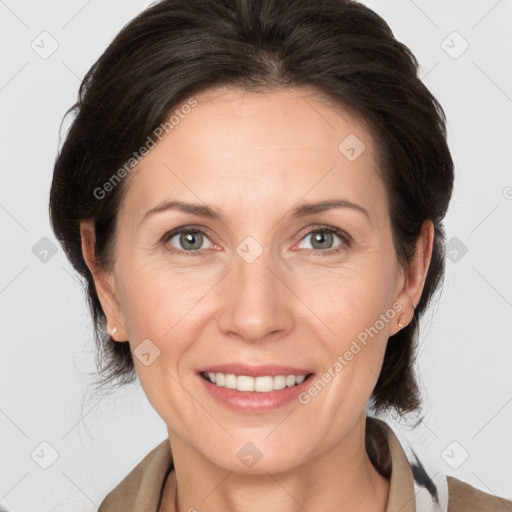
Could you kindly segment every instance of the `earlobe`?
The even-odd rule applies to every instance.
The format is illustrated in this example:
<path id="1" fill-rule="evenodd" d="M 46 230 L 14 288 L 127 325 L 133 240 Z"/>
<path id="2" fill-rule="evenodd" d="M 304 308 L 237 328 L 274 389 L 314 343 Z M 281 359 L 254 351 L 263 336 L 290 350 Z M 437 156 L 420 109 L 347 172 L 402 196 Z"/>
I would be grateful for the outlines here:
<path id="1" fill-rule="evenodd" d="M 80 221 L 80 231 L 83 257 L 92 275 L 97 294 L 107 321 L 106 327 L 114 341 L 119 341 L 113 337 L 114 333 L 120 341 L 127 341 L 128 335 L 124 326 L 124 321 L 114 285 L 108 274 L 97 264 L 94 221 L 91 219 Z M 116 326 L 113 332 L 109 328 L 110 325 Z"/>

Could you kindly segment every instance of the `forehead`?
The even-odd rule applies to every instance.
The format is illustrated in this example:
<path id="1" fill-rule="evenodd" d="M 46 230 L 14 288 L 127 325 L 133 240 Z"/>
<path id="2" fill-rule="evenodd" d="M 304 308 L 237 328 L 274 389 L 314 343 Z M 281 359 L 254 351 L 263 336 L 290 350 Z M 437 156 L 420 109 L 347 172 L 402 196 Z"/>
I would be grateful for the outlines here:
<path id="1" fill-rule="evenodd" d="M 133 211 L 153 207 L 157 202 L 175 198 L 184 198 L 216 205 L 229 204 L 235 201 L 256 212 L 272 203 L 292 204 L 306 197 L 311 200 L 335 193 L 355 202 L 369 204 L 384 192 L 376 168 L 375 150 L 370 134 L 359 120 L 309 88 L 271 90 L 257 93 L 228 87 L 217 87 L 194 96 L 196 103 L 193 108 L 180 110 L 180 106 L 175 107 L 181 114 L 174 117 L 173 127 L 142 160 L 131 173 L 124 205 Z"/>

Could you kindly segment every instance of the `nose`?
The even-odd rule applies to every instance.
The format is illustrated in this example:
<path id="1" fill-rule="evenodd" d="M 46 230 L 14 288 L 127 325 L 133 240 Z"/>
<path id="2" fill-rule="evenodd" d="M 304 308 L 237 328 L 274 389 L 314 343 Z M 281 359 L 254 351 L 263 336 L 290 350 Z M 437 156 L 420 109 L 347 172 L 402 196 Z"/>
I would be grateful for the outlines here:
<path id="1" fill-rule="evenodd" d="M 224 334 L 243 341 L 253 343 L 284 336 L 292 330 L 294 325 L 293 308 L 295 304 L 294 295 L 284 277 L 280 276 L 268 255 L 268 251 L 264 251 L 256 260 L 249 263 L 236 254 L 234 258 L 234 267 L 225 278 L 221 294 L 221 301 L 220 310 L 217 316 L 219 327 Z"/>

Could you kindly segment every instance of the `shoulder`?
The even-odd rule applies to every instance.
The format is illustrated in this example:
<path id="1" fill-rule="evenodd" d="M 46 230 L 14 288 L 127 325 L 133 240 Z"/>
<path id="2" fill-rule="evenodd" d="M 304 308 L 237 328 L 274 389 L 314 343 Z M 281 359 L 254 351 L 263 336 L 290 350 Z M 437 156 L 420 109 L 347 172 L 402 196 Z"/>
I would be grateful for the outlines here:
<path id="1" fill-rule="evenodd" d="M 144 456 L 138 463 L 124 478 L 104 499 L 100 505 L 98 512 L 123 512 L 127 510 L 134 511 L 149 511 L 158 510 L 158 503 L 164 488 L 167 476 L 173 465 L 173 458 L 168 438 L 166 439 Z"/>
<path id="2" fill-rule="evenodd" d="M 447 480 L 449 496 L 448 507 L 448 512 L 483 512 L 487 511 L 498 512 L 512 512 L 512 501 L 492 495 L 478 489 L 463 481 L 451 476 L 447 476 Z"/>

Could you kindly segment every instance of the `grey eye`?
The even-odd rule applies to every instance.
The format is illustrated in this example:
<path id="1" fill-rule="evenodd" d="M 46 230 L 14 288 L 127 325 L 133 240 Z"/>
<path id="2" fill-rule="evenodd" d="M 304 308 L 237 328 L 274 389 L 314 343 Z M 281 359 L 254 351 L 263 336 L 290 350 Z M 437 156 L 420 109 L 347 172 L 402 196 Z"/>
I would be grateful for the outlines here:
<path id="1" fill-rule="evenodd" d="M 203 247 L 204 242 L 209 239 L 201 232 L 196 230 L 194 231 L 182 231 L 176 234 L 168 239 L 168 243 L 179 250 L 190 251 L 200 250 L 209 247 Z M 177 238 L 177 242 L 171 243 Z"/>
<path id="2" fill-rule="evenodd" d="M 302 240 L 306 240 L 309 236 L 313 242 L 310 243 L 310 247 L 302 247 L 308 249 L 320 250 L 325 249 L 329 249 L 333 248 L 333 242 L 336 237 L 343 242 L 343 241 L 340 237 L 330 230 L 324 229 L 318 229 L 307 234 Z"/>

